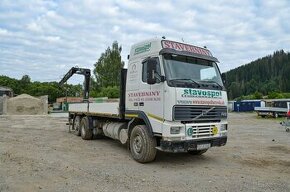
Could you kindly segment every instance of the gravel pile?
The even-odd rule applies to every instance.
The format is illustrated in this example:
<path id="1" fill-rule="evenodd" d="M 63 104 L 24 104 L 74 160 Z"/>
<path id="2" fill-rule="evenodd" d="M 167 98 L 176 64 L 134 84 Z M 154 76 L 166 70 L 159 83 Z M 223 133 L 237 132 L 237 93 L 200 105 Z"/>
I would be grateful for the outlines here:
<path id="1" fill-rule="evenodd" d="M 13 98 L 11 98 L 9 99 L 7 105 L 7 114 L 12 115 L 40 115 L 45 114 L 44 106 L 41 100 L 41 99 L 36 98 L 27 94 L 22 94 L 18 96 Z"/>

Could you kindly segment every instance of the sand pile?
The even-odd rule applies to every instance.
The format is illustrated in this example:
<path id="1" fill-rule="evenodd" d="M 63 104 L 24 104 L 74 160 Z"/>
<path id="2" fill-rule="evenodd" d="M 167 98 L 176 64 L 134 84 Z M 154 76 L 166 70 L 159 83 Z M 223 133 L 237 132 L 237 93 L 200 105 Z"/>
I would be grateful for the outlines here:
<path id="1" fill-rule="evenodd" d="M 12 115 L 40 115 L 45 114 L 44 106 L 42 100 L 31 96 L 26 94 L 22 94 L 18 96 L 13 98 L 10 98 L 7 103 L 7 114 Z"/>

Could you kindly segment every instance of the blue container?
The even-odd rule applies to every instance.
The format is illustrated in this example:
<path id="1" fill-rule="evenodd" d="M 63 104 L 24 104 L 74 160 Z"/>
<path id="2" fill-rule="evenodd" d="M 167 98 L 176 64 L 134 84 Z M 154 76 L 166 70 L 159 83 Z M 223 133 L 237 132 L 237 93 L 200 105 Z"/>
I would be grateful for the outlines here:
<path id="1" fill-rule="evenodd" d="M 236 101 L 234 104 L 234 111 L 237 112 L 243 112 L 254 111 L 254 108 L 257 107 L 261 107 L 261 100 L 243 100 L 241 101 Z"/>

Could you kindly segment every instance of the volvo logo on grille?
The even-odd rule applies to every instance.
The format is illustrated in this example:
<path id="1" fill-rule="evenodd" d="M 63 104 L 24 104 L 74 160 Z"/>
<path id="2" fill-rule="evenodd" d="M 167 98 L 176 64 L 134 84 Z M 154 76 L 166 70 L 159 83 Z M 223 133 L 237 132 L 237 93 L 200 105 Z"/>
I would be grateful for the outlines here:
<path id="1" fill-rule="evenodd" d="M 216 107 L 213 107 L 207 110 L 202 110 L 201 116 L 206 115 L 207 114 L 215 108 Z"/>
<path id="2" fill-rule="evenodd" d="M 214 109 L 216 108 L 214 107 L 211 108 L 207 110 L 202 110 L 200 115 L 199 115 L 194 118 L 193 117 L 193 121 L 195 119 L 197 119 L 207 114 Z"/>

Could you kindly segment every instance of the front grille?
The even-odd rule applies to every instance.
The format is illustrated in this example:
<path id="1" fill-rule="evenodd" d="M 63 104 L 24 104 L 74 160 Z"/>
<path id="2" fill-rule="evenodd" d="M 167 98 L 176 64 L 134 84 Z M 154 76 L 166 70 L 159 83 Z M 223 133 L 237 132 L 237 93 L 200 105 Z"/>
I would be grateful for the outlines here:
<path id="1" fill-rule="evenodd" d="M 212 130 L 214 126 L 215 125 L 207 125 L 203 126 L 192 126 L 193 132 L 192 136 L 193 138 L 197 138 L 210 137 L 214 135 L 212 131 Z"/>
<path id="2" fill-rule="evenodd" d="M 220 122 L 221 119 L 227 117 L 227 107 L 225 106 L 184 106 L 178 105 L 173 107 L 173 119 L 176 120 L 180 121 L 199 122 Z"/>

